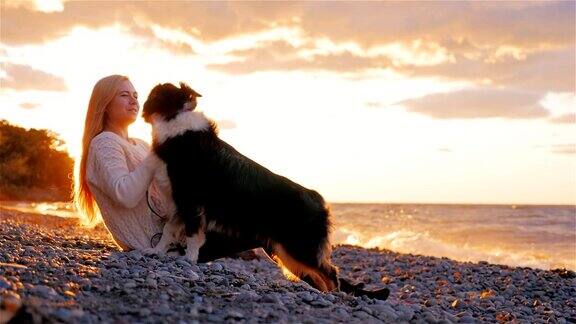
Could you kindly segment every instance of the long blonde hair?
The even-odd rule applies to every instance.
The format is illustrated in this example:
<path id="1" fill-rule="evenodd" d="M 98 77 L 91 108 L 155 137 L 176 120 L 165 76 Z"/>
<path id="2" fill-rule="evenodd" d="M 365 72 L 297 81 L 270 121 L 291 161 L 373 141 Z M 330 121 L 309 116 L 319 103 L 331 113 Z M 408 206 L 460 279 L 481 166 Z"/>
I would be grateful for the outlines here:
<path id="1" fill-rule="evenodd" d="M 105 125 L 106 111 L 122 82 L 129 80 L 128 77 L 120 75 L 110 75 L 99 80 L 94 87 L 90 99 L 86 116 L 82 141 L 81 158 L 75 162 L 74 195 L 73 199 L 81 221 L 84 226 L 93 227 L 97 225 L 101 220 L 101 215 L 93 195 L 88 186 L 86 178 L 86 164 L 89 147 L 93 138 L 103 131 Z"/>

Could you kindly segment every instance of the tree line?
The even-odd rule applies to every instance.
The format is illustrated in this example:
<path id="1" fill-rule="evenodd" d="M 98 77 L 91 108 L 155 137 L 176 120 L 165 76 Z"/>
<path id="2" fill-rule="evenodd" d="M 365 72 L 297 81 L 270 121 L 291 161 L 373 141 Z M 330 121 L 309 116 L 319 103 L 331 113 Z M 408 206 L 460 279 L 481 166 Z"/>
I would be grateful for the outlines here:
<path id="1" fill-rule="evenodd" d="M 13 125 L 5 120 L 0 120 L 0 200 L 52 201 L 59 201 L 70 200 L 73 182 L 72 178 L 74 161 L 67 152 L 61 149 L 65 143 L 57 134 L 45 129 L 27 129 Z"/>

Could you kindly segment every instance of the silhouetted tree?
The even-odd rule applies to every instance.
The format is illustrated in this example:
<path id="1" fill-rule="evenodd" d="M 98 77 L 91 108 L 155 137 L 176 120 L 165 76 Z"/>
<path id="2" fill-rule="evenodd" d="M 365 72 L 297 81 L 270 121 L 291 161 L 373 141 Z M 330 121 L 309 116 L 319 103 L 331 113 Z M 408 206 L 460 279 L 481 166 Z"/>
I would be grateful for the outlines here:
<path id="1" fill-rule="evenodd" d="M 68 200 L 70 196 L 72 185 L 73 159 L 64 151 L 60 149 L 65 143 L 55 133 L 44 129 L 27 129 L 9 124 L 6 120 L 0 120 L 0 199 L 7 200 Z"/>

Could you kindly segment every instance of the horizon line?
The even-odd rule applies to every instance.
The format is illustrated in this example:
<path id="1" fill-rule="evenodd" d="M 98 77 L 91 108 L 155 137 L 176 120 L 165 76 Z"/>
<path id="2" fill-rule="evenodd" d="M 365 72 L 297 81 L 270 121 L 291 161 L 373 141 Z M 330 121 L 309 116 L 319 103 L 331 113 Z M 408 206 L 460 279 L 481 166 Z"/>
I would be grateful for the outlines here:
<path id="1" fill-rule="evenodd" d="M 328 203 L 333 204 L 372 204 L 395 205 L 465 205 L 488 206 L 543 206 L 566 207 L 576 207 L 576 203 L 525 203 L 513 202 L 509 203 L 501 202 L 413 202 L 415 201 L 410 202 L 370 201 L 327 201 Z"/>

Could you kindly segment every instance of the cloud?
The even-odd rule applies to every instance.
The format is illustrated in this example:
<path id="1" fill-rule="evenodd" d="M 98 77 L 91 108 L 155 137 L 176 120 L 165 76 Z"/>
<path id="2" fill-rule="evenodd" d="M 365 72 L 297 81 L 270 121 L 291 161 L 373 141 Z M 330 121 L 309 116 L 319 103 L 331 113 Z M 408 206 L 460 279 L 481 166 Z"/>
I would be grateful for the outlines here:
<path id="1" fill-rule="evenodd" d="M 267 29 L 277 20 L 283 22 L 283 14 L 290 14 L 289 5 L 284 6 L 260 4 L 216 2 L 186 2 L 180 1 L 158 2 L 121 2 L 72 1 L 64 3 L 64 10 L 56 12 L 42 12 L 33 10 L 30 6 L 7 6 L 3 11 L 3 42 L 11 45 L 44 42 L 64 35 L 76 26 L 83 26 L 91 28 L 97 28 L 117 24 L 121 24 L 127 27 L 156 25 L 190 34 L 203 40 L 211 41 Z"/>
<path id="2" fill-rule="evenodd" d="M 486 88 L 479 89 L 469 89 L 446 93 L 438 93 L 414 99 L 403 101 L 397 104 L 404 106 L 409 111 L 422 114 L 439 119 L 452 119 L 497 118 L 522 119 L 543 117 L 548 116 L 549 112 L 539 104 L 540 96 L 535 94 L 508 90 L 501 90 Z"/>
<path id="3" fill-rule="evenodd" d="M 32 109 L 36 108 L 40 106 L 40 104 L 36 103 L 22 102 L 24 103 L 20 103 L 19 106 L 20 107 L 24 109 Z"/>
<path id="4" fill-rule="evenodd" d="M 3 65 L 7 76 L 1 79 L 2 88 L 15 90 L 19 91 L 30 90 L 59 91 L 65 91 L 67 88 L 64 79 L 58 76 L 48 73 L 42 71 L 36 70 L 29 66 L 25 65 L 7 63 Z"/>
<path id="5" fill-rule="evenodd" d="M 336 72 L 359 72 L 371 69 L 390 69 L 405 75 L 416 77 L 438 77 L 451 80 L 463 80 L 483 84 L 490 84 L 500 86 L 515 87 L 519 89 L 541 91 L 569 92 L 576 88 L 574 75 L 576 56 L 575 48 L 542 51 L 527 55 L 522 59 L 518 59 L 512 56 L 502 58 L 495 62 L 484 59 L 473 59 L 460 55 L 452 56 L 452 60 L 436 64 L 398 64 L 398 58 L 390 54 L 374 55 L 365 55 L 345 50 L 337 52 L 308 55 L 303 54 L 321 50 L 309 42 L 297 46 L 284 41 L 269 41 L 257 43 L 252 49 L 231 51 L 227 54 L 237 60 L 228 63 L 207 65 L 210 68 L 234 74 L 246 74 L 261 71 L 312 70 L 322 70 Z"/>
<path id="6" fill-rule="evenodd" d="M 227 54 L 236 58 L 236 61 L 220 64 L 211 64 L 207 66 L 212 69 L 234 74 L 244 74 L 262 71 L 284 71 L 307 70 L 321 70 L 339 72 L 354 72 L 374 68 L 385 68 L 391 64 L 389 60 L 382 57 L 375 59 L 356 55 L 348 51 L 334 54 L 318 54 L 307 57 L 303 57 L 303 51 L 314 49 L 311 44 L 306 44 L 298 46 L 293 45 L 285 41 L 259 42 L 255 48 L 234 51 Z"/>
<path id="7" fill-rule="evenodd" d="M 559 144 L 557 145 L 552 145 L 551 148 L 551 152 L 561 154 L 576 154 L 576 144 Z"/>
<path id="8" fill-rule="evenodd" d="M 469 43 L 481 47 L 493 47 L 505 44 L 525 48 L 536 47 L 543 43 L 558 46 L 573 43 L 574 1 L 543 1 L 527 6 L 518 2 L 500 2 L 495 6 L 493 2 L 471 1 L 404 1 L 396 2 L 341 2 L 335 3 L 323 2 L 307 3 L 301 26 L 312 35 L 329 37 L 334 40 L 346 41 L 353 40 L 367 46 L 378 44 L 423 38 L 427 41 L 440 42 L 448 38 L 465 39 Z"/>
<path id="9" fill-rule="evenodd" d="M 138 37 L 142 39 L 146 42 L 146 47 L 154 47 L 163 49 L 177 55 L 192 55 L 196 53 L 190 44 L 180 41 L 171 40 L 167 40 L 157 37 L 153 30 L 148 26 L 133 26 L 129 28 L 130 34 L 134 36 Z"/>
<path id="10" fill-rule="evenodd" d="M 551 118 L 548 120 L 554 123 L 565 124 L 571 124 L 576 125 L 576 114 L 572 113 L 568 114 L 566 114 Z"/>
<path id="11" fill-rule="evenodd" d="M 550 1 L 532 2 L 528 5 L 518 2 L 499 3 L 498 7 L 491 3 L 474 1 L 444 2 L 297 2 L 280 4 L 273 2 L 204 2 L 160 1 L 107 2 L 77 1 L 64 2 L 62 11 L 50 12 L 35 11 L 30 5 L 16 5 L 22 1 L 9 1 L 4 13 L 5 41 L 9 43 L 35 41 L 52 37 L 76 25 L 93 26 L 121 23 L 129 25 L 146 25 L 153 24 L 182 31 L 199 36 L 202 40 L 213 41 L 267 29 L 273 26 L 299 26 L 310 35 L 345 41 L 352 40 L 364 45 L 370 45 L 409 40 L 425 36 L 429 40 L 438 42 L 448 35 L 458 39 L 466 39 L 472 43 L 482 45 L 505 44 L 521 46 L 535 46 L 544 42 L 553 45 L 571 43 L 573 39 L 574 3 L 570 1 Z M 34 21 L 31 27 L 20 26 L 22 21 Z"/>
<path id="12" fill-rule="evenodd" d="M 314 37 L 326 37 L 335 41 L 354 41 L 366 47 L 381 44 L 410 41 L 418 38 L 437 43 L 451 39 L 464 39 L 467 43 L 486 48 L 495 48 L 504 44 L 511 46 L 530 48 L 539 46 L 543 43 L 553 46 L 562 46 L 573 43 L 574 1 L 549 1 L 533 2 L 529 5 L 517 2 L 495 4 L 475 1 L 442 2 L 297 2 L 280 4 L 276 2 L 210 2 L 156 1 L 112 2 L 72 1 L 64 3 L 64 10 L 59 12 L 38 12 L 27 6 L 7 6 L 3 15 L 4 41 L 11 44 L 44 40 L 57 36 L 77 25 L 95 27 L 119 23 L 129 26 L 157 25 L 188 33 L 206 41 L 213 41 L 281 26 L 298 26 L 308 35 Z M 35 22 L 24 27 L 23 21 Z"/>
<path id="13" fill-rule="evenodd" d="M 456 56 L 454 61 L 431 66 L 405 66 L 398 68 L 401 73 L 417 76 L 438 76 L 450 79 L 454 79 L 475 81 L 479 83 L 488 81 L 490 84 L 497 85 L 513 86 L 521 89 L 547 91 L 570 92 L 575 90 L 575 80 L 574 76 L 576 55 L 574 47 L 568 49 L 543 51 L 528 55 L 525 59 L 519 60 L 509 56 L 497 62 L 489 62 L 482 60 L 466 58 L 460 55 Z"/>
<path id="14" fill-rule="evenodd" d="M 186 2 L 180 1 L 158 2 L 114 2 L 72 1 L 63 3 L 63 11 L 51 12 L 36 11 L 29 5 L 7 5 L 2 16 L 3 43 L 9 46 L 46 42 L 65 35 L 76 26 L 98 28 L 118 23 L 138 36 L 148 39 L 152 46 L 158 46 L 178 55 L 194 54 L 193 50 L 188 43 L 160 39 L 150 29 L 155 26 L 180 32 L 204 43 L 209 43 L 284 27 L 299 30 L 299 45 L 281 45 L 282 41 L 257 44 L 252 50 L 240 51 L 231 50 L 229 54 L 237 57 L 238 61 L 208 66 L 214 69 L 234 74 L 276 70 L 281 71 L 302 69 L 341 72 L 360 72 L 370 69 L 389 68 L 414 77 L 432 76 L 509 86 L 527 90 L 550 91 L 574 91 L 575 29 L 574 1 L 499 2 L 497 6 L 490 1 L 426 2 L 401 1 L 397 2 L 295 2 L 280 4 L 276 2 Z M 335 44 L 351 43 L 359 48 L 359 52 L 350 51 L 326 52 L 306 58 L 300 54 L 318 40 L 328 40 Z M 424 54 L 446 58 L 430 65 L 416 64 L 414 58 Z M 388 46 L 395 46 L 401 49 L 399 53 L 384 52 L 377 56 L 366 54 Z M 278 52 L 284 46 L 286 53 Z"/>
<path id="15" fill-rule="evenodd" d="M 104 11 L 93 6 L 86 5 L 81 7 L 88 9 L 91 7 L 95 9 L 91 14 L 86 10 L 68 10 L 60 12 L 44 12 L 36 11 L 26 6 L 10 6 L 3 8 L 2 25 L 3 32 L 2 37 L 3 42 L 7 45 L 21 45 L 33 43 L 43 43 L 65 35 L 74 27 L 80 25 L 93 28 L 103 27 L 103 26 L 114 23 L 113 18 L 106 21 Z M 66 4 L 67 8 L 71 3 Z M 82 5 L 82 1 L 77 4 Z"/>

